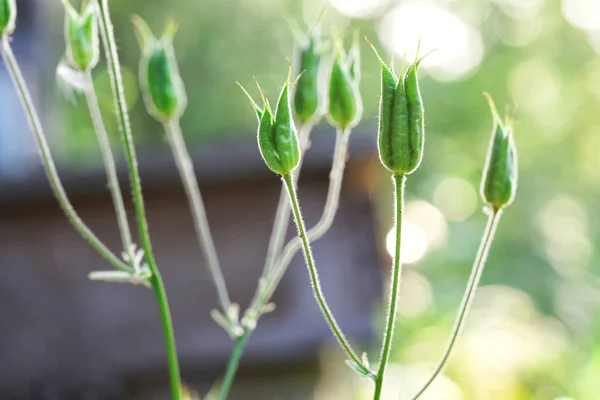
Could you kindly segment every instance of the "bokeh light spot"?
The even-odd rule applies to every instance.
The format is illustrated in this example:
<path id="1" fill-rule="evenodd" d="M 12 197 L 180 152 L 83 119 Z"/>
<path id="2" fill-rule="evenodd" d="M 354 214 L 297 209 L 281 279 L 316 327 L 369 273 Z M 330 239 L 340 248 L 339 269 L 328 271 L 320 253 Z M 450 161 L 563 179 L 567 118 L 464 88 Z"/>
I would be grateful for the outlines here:
<path id="1" fill-rule="evenodd" d="M 403 274 L 400 300 L 398 306 L 398 311 L 403 315 L 407 317 L 417 317 L 428 309 L 433 304 L 433 296 L 431 284 L 429 282 L 425 277 L 413 270 L 406 270 Z"/>
<path id="2" fill-rule="evenodd" d="M 389 2 L 389 0 L 329 0 L 332 6 L 342 14 L 356 18 L 371 18 L 377 16 Z"/>
<path id="3" fill-rule="evenodd" d="M 416 225 L 420 227 L 426 235 L 429 247 L 436 247 L 442 245 L 445 241 L 446 237 L 447 225 L 445 217 L 439 209 L 430 203 L 423 200 L 415 200 L 407 203 L 405 207 L 405 221 Z"/>
<path id="4" fill-rule="evenodd" d="M 402 231 L 401 256 L 402 262 L 408 264 L 413 263 L 421 259 L 424 255 L 427 249 L 427 236 L 421 227 L 412 223 L 408 222 L 403 224 Z M 395 240 L 396 236 L 394 227 L 388 233 L 386 237 L 386 248 L 389 254 L 393 257 L 395 250 Z"/>
<path id="5" fill-rule="evenodd" d="M 473 305 L 473 310 L 466 325 L 462 347 L 465 352 L 465 360 L 474 375 L 489 379 L 496 374 L 515 377 L 536 364 L 547 361 L 560 354 L 566 347 L 568 343 L 561 325 L 556 320 L 544 317 L 538 313 L 528 295 L 517 289 L 500 285 L 490 285 L 482 287 Z"/>
<path id="6" fill-rule="evenodd" d="M 540 119 L 550 119 L 554 122 L 554 118 L 550 117 L 548 112 L 555 106 L 560 92 L 560 87 L 561 83 L 559 78 L 543 59 L 535 58 L 523 62 L 516 67 L 511 73 L 509 77 L 509 86 L 514 102 L 527 111 L 535 116 L 539 116 Z"/>
<path id="7" fill-rule="evenodd" d="M 450 12 L 433 4 L 424 2 L 411 2 L 401 4 L 384 16 L 379 27 L 379 38 L 388 50 L 399 56 L 406 56 L 408 60 L 414 60 L 420 40 L 420 55 L 436 49 L 423 61 L 422 66 L 436 79 L 448 81 L 462 78 L 470 74 L 481 63 L 484 53 L 483 41 L 477 30 Z"/>
<path id="8" fill-rule="evenodd" d="M 505 14 L 510 17 L 516 19 L 530 19 L 540 12 L 540 10 L 546 1 L 547 0 L 493 0 Z"/>
<path id="9" fill-rule="evenodd" d="M 474 213 L 477 207 L 478 200 L 477 193 L 471 184 L 465 180 L 460 178 L 452 177 L 446 179 L 435 189 L 434 196 L 434 203 L 442 212 L 449 221 L 459 222 L 465 220 Z"/>
<path id="10" fill-rule="evenodd" d="M 589 219 L 587 211 L 577 200 L 566 196 L 559 196 L 549 201 L 536 216 L 538 228 L 544 236 L 544 247 L 549 260 L 554 268 L 561 274 L 573 277 L 581 273 L 588 265 L 594 250 L 589 239 Z"/>
<path id="11" fill-rule="evenodd" d="M 562 0 L 562 12 L 569 23 L 575 27 L 585 30 L 596 30 L 600 29 L 600 1 L 596 0 Z"/>

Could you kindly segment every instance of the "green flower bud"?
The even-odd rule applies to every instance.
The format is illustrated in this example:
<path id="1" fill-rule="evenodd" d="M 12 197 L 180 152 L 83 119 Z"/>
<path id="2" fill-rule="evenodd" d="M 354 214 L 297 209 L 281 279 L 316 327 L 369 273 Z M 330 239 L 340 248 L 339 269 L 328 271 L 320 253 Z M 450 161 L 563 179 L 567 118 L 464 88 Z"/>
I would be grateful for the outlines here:
<path id="1" fill-rule="evenodd" d="M 289 89 L 290 83 L 289 75 L 280 94 L 274 117 L 270 106 L 264 95 L 263 90 L 259 87 L 263 101 L 264 109 L 260 109 L 244 89 L 244 91 L 249 98 L 257 114 L 259 120 L 258 137 L 258 141 L 259 149 L 264 160 L 268 167 L 274 172 L 281 175 L 288 175 L 295 169 L 299 162 L 300 158 L 300 152 L 296 129 L 291 114 Z"/>
<path id="2" fill-rule="evenodd" d="M 349 68 L 348 60 L 342 49 L 339 49 L 334 59 L 331 71 L 329 86 L 328 105 L 329 118 L 333 124 L 343 129 L 350 128 L 356 125 L 359 121 L 362 115 L 362 100 L 358 88 L 358 83 L 354 80 Z"/>
<path id="3" fill-rule="evenodd" d="M 303 124 L 305 124 L 314 118 L 318 118 L 321 112 L 320 107 L 321 96 L 319 84 L 319 73 L 321 61 L 321 53 L 318 33 L 312 33 L 302 38 L 299 43 L 299 48 L 300 52 L 299 56 L 300 72 L 301 74 L 296 84 L 293 104 L 296 117 Z"/>
<path id="4" fill-rule="evenodd" d="M 15 0 L 0 0 L 0 36 L 9 35 L 14 31 L 15 26 L 15 22 L 17 10 Z"/>
<path id="5" fill-rule="evenodd" d="M 398 79 L 392 70 L 388 67 L 379 56 L 377 51 L 373 48 L 381 64 L 381 95 L 379 117 L 378 148 L 380 160 L 385 167 L 396 175 L 408 175 L 415 171 L 419 166 L 423 156 L 424 138 L 424 109 L 418 82 L 418 67 L 423 58 L 416 60 Z"/>
<path id="6" fill-rule="evenodd" d="M 182 114 L 186 107 L 187 101 L 184 85 L 179 72 L 172 43 L 173 37 L 177 29 L 176 24 L 171 21 L 167 24 L 161 38 L 154 37 L 146 23 L 139 16 L 134 16 L 132 20 L 136 29 L 136 33 L 142 50 L 142 57 L 140 61 L 140 85 L 142 89 L 147 111 L 159 121 L 166 121 L 179 118 Z"/>
<path id="7" fill-rule="evenodd" d="M 93 68 L 98 62 L 100 51 L 99 45 L 98 28 L 97 11 L 94 2 L 88 4 L 80 15 L 67 0 L 62 0 L 66 10 L 65 25 L 65 38 L 67 58 L 72 67 L 80 71 L 87 71 Z"/>
<path id="8" fill-rule="evenodd" d="M 496 210 L 506 207 L 511 204 L 515 197 L 517 188 L 518 173 L 517 160 L 517 154 L 513 131 L 512 121 L 508 118 L 504 124 L 498 114 L 494 102 L 486 92 L 485 94 L 488 100 L 494 121 L 494 125 L 491 138 L 482 180 L 481 189 L 481 193 L 484 201 L 492 208 Z"/>

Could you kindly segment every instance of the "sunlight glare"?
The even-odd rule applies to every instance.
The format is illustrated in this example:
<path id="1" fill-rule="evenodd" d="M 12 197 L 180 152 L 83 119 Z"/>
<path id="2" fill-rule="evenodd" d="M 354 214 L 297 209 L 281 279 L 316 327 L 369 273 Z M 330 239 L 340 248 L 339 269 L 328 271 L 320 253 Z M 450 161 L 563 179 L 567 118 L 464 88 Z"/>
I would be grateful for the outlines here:
<path id="1" fill-rule="evenodd" d="M 429 202 L 422 200 L 416 200 L 407 203 L 405 207 L 405 221 L 412 223 L 420 227 L 426 235 L 429 247 L 437 247 L 445 243 L 447 227 L 446 219 L 440 210 Z"/>
<path id="2" fill-rule="evenodd" d="M 475 70 L 482 60 L 484 53 L 484 44 L 478 31 L 450 12 L 433 4 L 425 2 L 410 2 L 401 4 L 384 16 L 379 27 L 379 38 L 385 46 L 397 56 L 405 56 L 410 61 L 414 60 L 419 40 L 421 44 L 419 55 L 423 55 L 435 49 L 422 63 L 423 68 L 435 78 L 439 80 L 448 81 L 464 78 Z"/>
<path id="3" fill-rule="evenodd" d="M 403 263 L 408 264 L 413 263 L 421 259 L 424 255 L 427 249 L 428 244 L 427 237 L 422 228 L 415 224 L 409 222 L 402 225 L 401 259 Z M 393 257 L 395 250 L 395 230 L 393 227 L 388 233 L 386 237 L 386 248 L 389 254 Z"/>
<path id="4" fill-rule="evenodd" d="M 562 0 L 562 11 L 565 17 L 570 24 L 577 28 L 591 31 L 600 29 L 600 1 L 596 0 Z"/>
<path id="5" fill-rule="evenodd" d="M 529 20 L 533 17 L 538 14 L 540 10 L 546 2 L 546 0 L 493 0 L 503 12 L 508 16 L 515 19 Z"/>
<path id="6" fill-rule="evenodd" d="M 329 0 L 333 7 L 342 14 L 350 17 L 359 18 L 372 18 L 377 16 L 389 2 L 389 0 Z"/>

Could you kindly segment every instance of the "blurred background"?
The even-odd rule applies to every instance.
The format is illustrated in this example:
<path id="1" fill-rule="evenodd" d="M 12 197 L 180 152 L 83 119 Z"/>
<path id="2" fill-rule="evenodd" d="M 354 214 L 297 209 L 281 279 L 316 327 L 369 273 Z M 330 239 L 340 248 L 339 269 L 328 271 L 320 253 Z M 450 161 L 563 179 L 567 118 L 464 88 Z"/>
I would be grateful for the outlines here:
<path id="1" fill-rule="evenodd" d="M 128 17 L 139 13 L 158 34 L 169 16 L 181 24 L 174 43 L 189 102 L 181 125 L 195 160 L 210 219 L 234 300 L 244 307 L 251 298 L 263 261 L 278 192 L 277 180 L 263 166 L 255 144 L 255 116 L 235 82 L 250 86 L 255 75 L 271 98 L 277 93 L 295 49 L 290 22 L 312 24 L 326 5 L 321 22 L 327 33 L 332 25 L 349 40 L 357 29 L 400 66 L 403 55 L 412 60 L 420 39 L 422 52 L 438 49 L 423 62 L 421 85 L 426 109 L 427 140 L 423 165 L 408 179 L 401 306 L 385 399 L 407 398 L 426 378 L 444 349 L 486 221 L 478 189 L 492 123 L 482 91 L 491 93 L 499 107 L 515 114 L 520 173 L 518 196 L 502 219 L 474 306 L 448 367 L 422 400 L 600 400 L 600 68 L 600 0 L 310 0 L 304 1 L 278 0 L 132 0 L 111 2 L 135 140 L 138 146 L 154 241 L 172 301 L 184 380 L 202 393 L 221 375 L 232 343 L 207 315 L 217 302 L 195 242 L 185 200 L 159 124 L 147 116 L 137 85 L 138 46 Z M 165 372 L 159 321 L 150 292 L 140 288 L 86 281 L 87 272 L 107 267 L 71 229 L 51 196 L 29 131 L 4 66 L 0 71 L 0 267 L 3 271 L 0 286 L 0 399 L 93 399 L 164 398 Z M 353 134 L 341 208 L 332 231 L 314 248 L 333 309 L 348 334 L 376 359 L 383 320 L 386 281 L 393 248 L 390 180 L 378 162 L 375 147 L 380 68 L 367 43 L 361 40 L 364 118 Z M 302 260 L 297 256 L 275 299 L 279 311 L 265 317 L 249 346 L 232 399 L 370 399 L 372 387 L 345 366 L 312 299 Z M 95 137 L 83 97 L 66 98 L 56 84 L 55 70 L 64 52 L 62 29 L 64 8 L 58 0 L 21 0 L 14 48 L 41 112 L 52 149 L 78 211 L 115 251 L 119 243 Z M 317 220 L 325 197 L 334 133 L 324 120 L 315 131 L 299 193 L 309 222 Z M 106 69 L 102 62 L 94 71 L 96 87 L 116 153 L 122 157 Z"/>

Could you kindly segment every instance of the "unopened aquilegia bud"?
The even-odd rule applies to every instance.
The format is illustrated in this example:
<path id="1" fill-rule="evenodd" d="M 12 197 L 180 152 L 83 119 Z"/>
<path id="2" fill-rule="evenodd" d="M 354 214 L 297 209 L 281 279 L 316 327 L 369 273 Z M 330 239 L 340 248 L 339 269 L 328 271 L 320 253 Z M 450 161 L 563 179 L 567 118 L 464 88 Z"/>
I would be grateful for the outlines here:
<path id="1" fill-rule="evenodd" d="M 148 112 L 158 120 L 164 122 L 180 118 L 186 107 L 187 99 L 183 82 L 180 75 L 174 53 L 172 41 L 177 28 L 174 22 L 168 22 L 161 37 L 157 38 L 153 35 L 146 23 L 139 16 L 134 16 L 132 19 L 142 51 L 142 57 L 140 61 L 139 74 L 140 84 Z"/>
<path id="2" fill-rule="evenodd" d="M 280 94 L 276 110 L 273 112 L 263 92 L 259 87 L 263 102 L 263 109 L 260 109 L 249 96 L 251 102 L 257 113 L 259 119 L 258 136 L 258 143 L 260 152 L 267 166 L 274 172 L 282 176 L 290 174 L 294 170 L 298 164 L 300 159 L 300 152 L 297 134 L 291 113 L 289 89 L 290 83 L 290 77 L 288 73 L 288 77 Z"/>
<path id="3" fill-rule="evenodd" d="M 379 155 L 382 164 L 396 176 L 412 174 L 419 166 L 423 156 L 424 138 L 425 134 L 424 123 L 424 111 L 422 98 L 419 87 L 418 76 L 419 65 L 423 58 L 417 59 L 404 71 L 397 77 L 392 69 L 385 64 L 374 49 L 381 65 L 381 94 L 379 116 L 378 145 Z"/>
<path id="4" fill-rule="evenodd" d="M 358 87 L 358 80 L 354 78 L 359 77 L 357 68 L 359 64 L 357 59 L 350 60 L 346 55 L 340 44 L 337 47 L 336 53 L 334 56 L 329 83 L 328 106 L 328 115 L 332 124 L 342 129 L 352 128 L 359 122 L 362 115 L 362 101 Z M 353 68 L 352 73 L 350 67 L 349 61 L 352 61 Z"/>
<path id="5" fill-rule="evenodd" d="M 294 112 L 299 123 L 304 124 L 321 116 L 321 109 L 322 95 L 319 83 L 319 76 L 322 57 L 321 50 L 320 35 L 318 30 L 314 29 L 301 38 L 298 43 L 299 51 L 299 73 L 301 74 L 296 83 L 293 100 Z"/>
<path id="6" fill-rule="evenodd" d="M 501 120 L 491 97 L 486 93 L 485 94 L 488 100 L 493 117 L 494 123 L 481 185 L 481 192 L 484 202 L 490 207 L 495 210 L 499 210 L 511 204 L 515 197 L 517 188 L 518 172 L 517 152 L 514 140 L 514 133 L 512 120 L 507 117 L 505 123 Z"/>
<path id="7" fill-rule="evenodd" d="M 81 14 L 75 10 L 68 0 L 62 0 L 66 10 L 65 23 L 65 34 L 66 54 L 70 65 L 77 70 L 82 72 L 87 71 L 95 67 L 98 62 L 100 52 L 98 30 L 98 16 L 95 2 L 89 2 Z"/>

